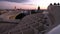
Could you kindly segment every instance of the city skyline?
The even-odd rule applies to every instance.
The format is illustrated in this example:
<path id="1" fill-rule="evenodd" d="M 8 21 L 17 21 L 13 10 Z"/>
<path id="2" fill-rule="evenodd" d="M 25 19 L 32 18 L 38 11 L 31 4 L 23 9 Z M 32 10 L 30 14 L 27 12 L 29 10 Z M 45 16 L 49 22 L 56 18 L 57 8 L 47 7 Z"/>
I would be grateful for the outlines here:
<path id="1" fill-rule="evenodd" d="M 28 9 L 36 9 L 38 5 L 39 6 L 40 6 L 41 9 L 47 9 L 48 5 L 51 3 L 59 3 L 60 1 L 60 0 L 52 0 L 54 1 L 50 0 L 0 0 L 0 9 L 14 9 L 15 5 L 17 8 Z"/>

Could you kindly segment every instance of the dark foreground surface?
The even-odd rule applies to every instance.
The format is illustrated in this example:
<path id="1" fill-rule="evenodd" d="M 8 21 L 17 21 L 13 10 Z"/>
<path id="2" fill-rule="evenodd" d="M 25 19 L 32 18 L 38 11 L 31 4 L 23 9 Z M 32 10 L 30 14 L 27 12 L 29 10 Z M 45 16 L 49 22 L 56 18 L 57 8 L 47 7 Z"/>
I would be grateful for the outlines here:
<path id="1" fill-rule="evenodd" d="M 3 34 L 43 34 L 48 27 L 49 26 L 49 22 L 48 24 L 45 20 L 46 19 L 43 14 L 39 13 L 35 14 L 29 15 L 25 17 L 21 20 L 19 21 L 21 22 L 16 23 L 18 22 L 14 22 L 4 21 L 0 21 L 0 33 Z"/>

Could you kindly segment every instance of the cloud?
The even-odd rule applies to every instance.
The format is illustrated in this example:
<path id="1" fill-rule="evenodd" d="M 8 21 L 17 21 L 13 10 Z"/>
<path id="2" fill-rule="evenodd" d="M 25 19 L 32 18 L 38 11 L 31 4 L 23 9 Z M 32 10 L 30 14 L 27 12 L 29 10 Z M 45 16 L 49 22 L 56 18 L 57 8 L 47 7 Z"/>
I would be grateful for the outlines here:
<path id="1" fill-rule="evenodd" d="M 30 0 L 0 0 L 0 1 L 4 1 L 15 2 L 19 3 L 28 2 Z"/>

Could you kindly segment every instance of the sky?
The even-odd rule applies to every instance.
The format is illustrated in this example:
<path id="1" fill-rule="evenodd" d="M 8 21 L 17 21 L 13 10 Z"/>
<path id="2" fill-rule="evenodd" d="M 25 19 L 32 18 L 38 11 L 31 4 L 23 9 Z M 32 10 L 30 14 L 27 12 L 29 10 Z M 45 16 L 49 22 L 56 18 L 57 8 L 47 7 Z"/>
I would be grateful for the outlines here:
<path id="1" fill-rule="evenodd" d="M 14 9 L 15 5 L 16 7 L 16 8 L 29 9 L 36 9 L 38 5 L 39 6 L 40 6 L 41 9 L 47 9 L 48 5 L 51 3 L 59 3 L 60 1 L 60 0 L 0 0 L 0 9 Z"/>

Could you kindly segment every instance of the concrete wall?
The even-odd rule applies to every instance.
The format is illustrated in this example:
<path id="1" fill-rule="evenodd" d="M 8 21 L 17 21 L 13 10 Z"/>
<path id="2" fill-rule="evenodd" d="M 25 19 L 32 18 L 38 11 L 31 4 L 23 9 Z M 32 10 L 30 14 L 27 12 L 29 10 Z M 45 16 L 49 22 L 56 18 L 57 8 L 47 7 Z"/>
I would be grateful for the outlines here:
<path id="1" fill-rule="evenodd" d="M 60 24 L 60 5 L 49 5 L 47 11 L 49 12 L 48 17 L 49 17 L 51 26 L 49 28 L 47 32 L 51 31 L 53 28 Z"/>
<path id="2" fill-rule="evenodd" d="M 59 23 L 60 21 L 60 6 L 54 5 L 50 5 L 52 6 L 49 6 L 47 11 L 49 12 L 49 16 L 54 23 L 53 24 L 56 22 L 57 23 Z"/>

